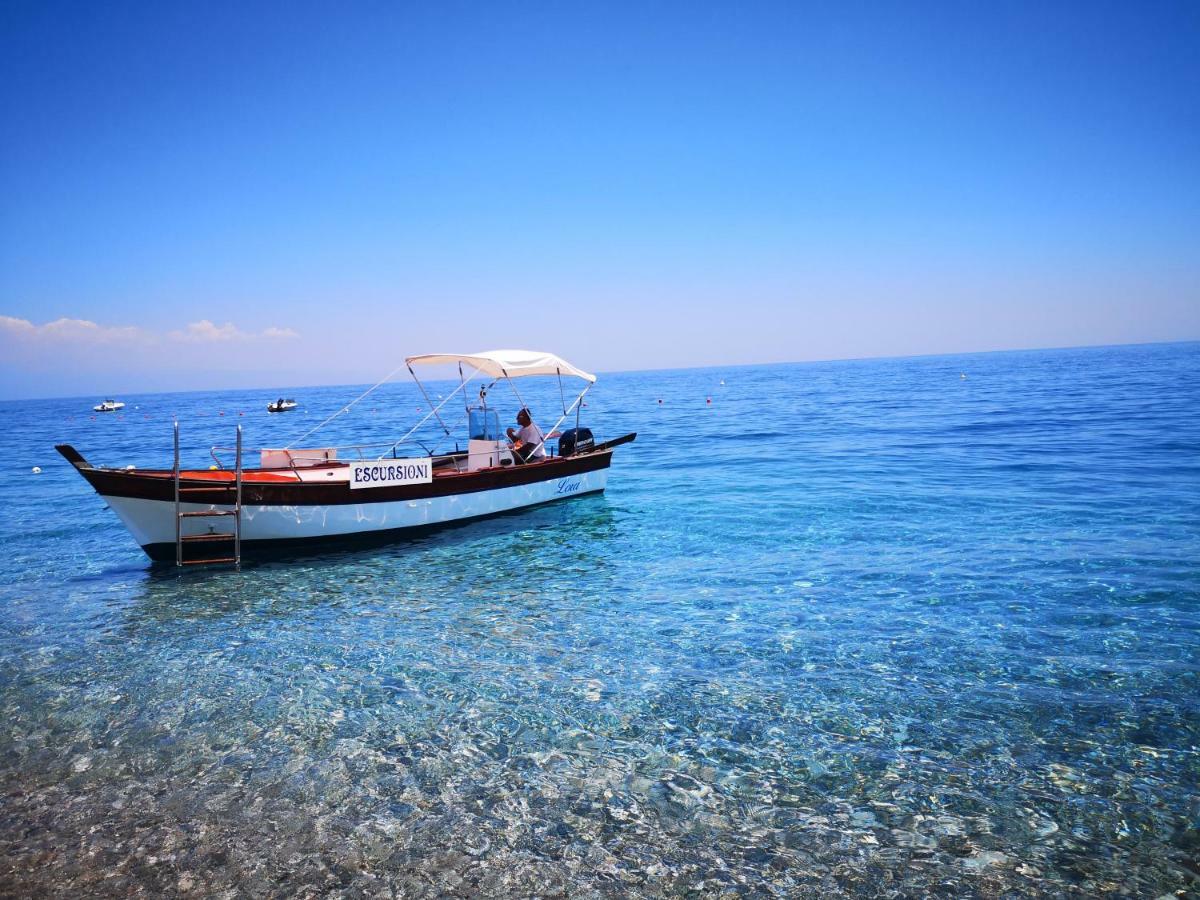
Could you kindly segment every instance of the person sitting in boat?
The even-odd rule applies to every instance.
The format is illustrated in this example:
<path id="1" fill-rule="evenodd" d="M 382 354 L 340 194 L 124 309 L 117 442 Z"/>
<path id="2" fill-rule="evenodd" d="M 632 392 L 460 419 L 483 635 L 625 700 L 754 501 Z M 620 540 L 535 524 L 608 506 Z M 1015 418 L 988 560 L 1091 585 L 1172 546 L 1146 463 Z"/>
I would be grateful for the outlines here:
<path id="1" fill-rule="evenodd" d="M 522 408 L 517 415 L 517 422 L 521 427 L 516 432 L 511 426 L 507 430 L 508 439 L 512 442 L 514 454 L 518 456 L 522 462 L 527 462 L 531 459 L 545 459 L 544 437 L 537 425 L 533 423 L 530 413 L 527 408 Z"/>

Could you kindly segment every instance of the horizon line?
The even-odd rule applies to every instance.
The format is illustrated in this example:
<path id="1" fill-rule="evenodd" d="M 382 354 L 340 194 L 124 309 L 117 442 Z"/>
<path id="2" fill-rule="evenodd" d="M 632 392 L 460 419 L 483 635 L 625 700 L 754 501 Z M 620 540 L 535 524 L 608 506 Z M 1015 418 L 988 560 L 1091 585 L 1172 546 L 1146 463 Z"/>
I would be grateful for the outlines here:
<path id="1" fill-rule="evenodd" d="M 1160 346 L 1200 343 L 1200 337 L 1170 340 L 1071 345 L 1043 347 L 1022 347 L 982 350 L 890 355 L 839 357 L 821 357 L 797 360 L 772 360 L 761 362 L 738 362 L 709 365 L 673 366 L 609 370 L 597 369 L 597 375 L 618 375 L 657 372 L 676 372 L 789 365 L 804 365 L 824 363 L 845 363 L 878 360 L 930 359 L 963 356 L 978 356 L 1005 353 L 1022 353 L 1133 347 Z M 276 391 L 280 385 L 267 385 L 238 388 L 198 388 L 182 390 L 129 392 L 119 391 L 109 393 L 132 397 L 184 394 L 199 394 L 230 391 Z M 10 398 L 0 398 L 0 403 L 18 403 L 39 400 L 89 400 L 100 395 L 69 394 L 65 395 L 38 395 Z M 302 385 L 287 385 L 286 390 L 340 387 L 361 387 L 372 382 L 332 382 Z M 452 379 L 432 379 L 425 383 L 433 384 Z"/>

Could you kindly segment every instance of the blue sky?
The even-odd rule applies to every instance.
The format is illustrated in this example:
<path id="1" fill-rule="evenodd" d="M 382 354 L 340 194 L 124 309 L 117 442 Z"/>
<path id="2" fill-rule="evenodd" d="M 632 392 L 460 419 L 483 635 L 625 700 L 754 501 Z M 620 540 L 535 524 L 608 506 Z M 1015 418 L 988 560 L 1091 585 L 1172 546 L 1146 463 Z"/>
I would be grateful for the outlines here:
<path id="1" fill-rule="evenodd" d="M 1200 4 L 512 4 L 70 4 L 10 2 L 0 8 L 0 397 L 371 381 L 411 353 L 517 346 L 552 350 L 593 371 L 1200 338 Z"/>

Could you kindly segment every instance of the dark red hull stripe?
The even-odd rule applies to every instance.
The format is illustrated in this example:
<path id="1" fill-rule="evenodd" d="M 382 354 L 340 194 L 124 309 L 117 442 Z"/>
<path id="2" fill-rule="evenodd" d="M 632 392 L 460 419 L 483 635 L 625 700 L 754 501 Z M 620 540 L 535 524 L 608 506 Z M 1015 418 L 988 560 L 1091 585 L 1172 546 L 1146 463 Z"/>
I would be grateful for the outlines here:
<path id="1" fill-rule="evenodd" d="M 412 500 L 472 493 L 548 481 L 608 468 L 613 451 L 607 450 L 574 457 L 549 459 L 544 462 L 436 477 L 428 484 L 351 489 L 349 483 L 295 482 L 243 483 L 243 504 L 259 506 L 329 506 Z M 170 473 L 132 472 L 108 469 L 80 468 L 80 472 L 100 495 L 174 502 L 174 483 Z M 232 483 L 215 486 L 213 482 L 183 479 L 180 487 L 188 489 L 184 503 L 232 505 Z"/>

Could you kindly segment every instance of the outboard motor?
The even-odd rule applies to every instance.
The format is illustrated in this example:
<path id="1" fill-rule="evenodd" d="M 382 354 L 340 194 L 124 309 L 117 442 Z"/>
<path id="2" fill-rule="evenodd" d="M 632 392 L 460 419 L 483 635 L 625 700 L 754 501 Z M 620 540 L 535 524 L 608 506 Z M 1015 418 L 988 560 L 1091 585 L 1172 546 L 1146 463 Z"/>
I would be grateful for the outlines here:
<path id="1" fill-rule="evenodd" d="M 560 435 L 558 443 L 558 456 L 563 457 L 568 457 L 578 453 L 588 452 L 594 449 L 594 439 L 591 429 L 581 427 L 566 430 Z"/>

